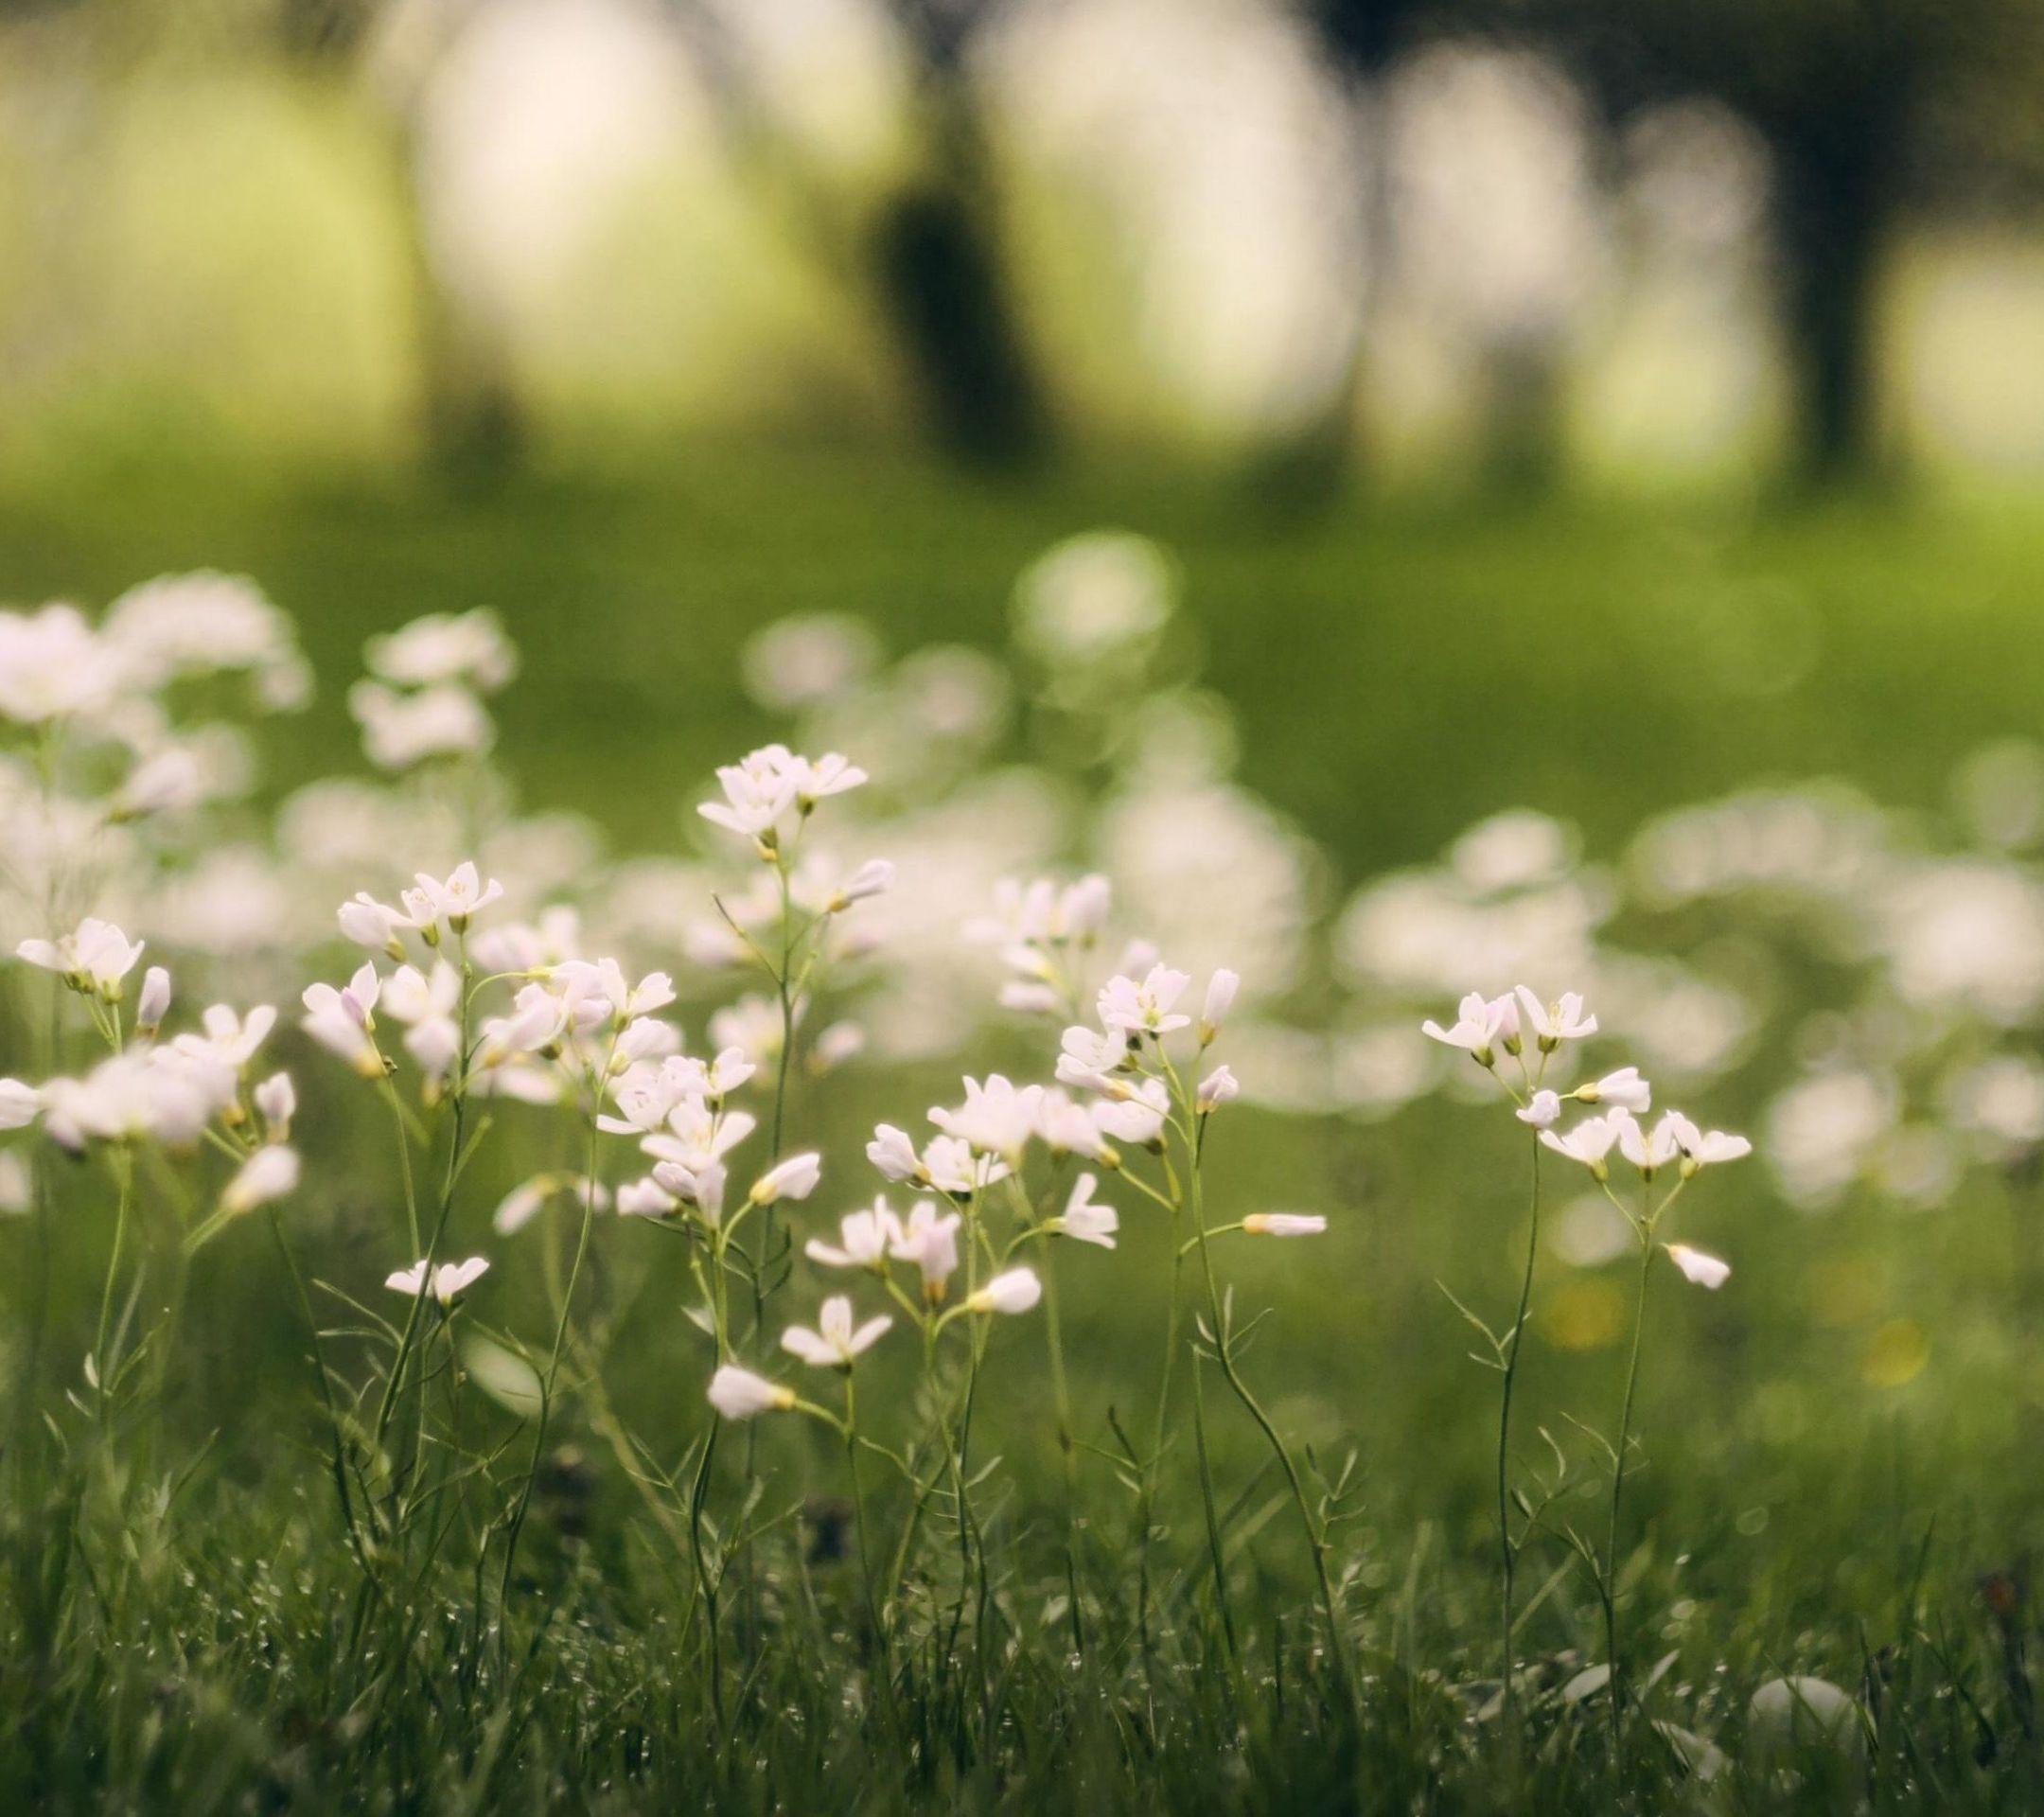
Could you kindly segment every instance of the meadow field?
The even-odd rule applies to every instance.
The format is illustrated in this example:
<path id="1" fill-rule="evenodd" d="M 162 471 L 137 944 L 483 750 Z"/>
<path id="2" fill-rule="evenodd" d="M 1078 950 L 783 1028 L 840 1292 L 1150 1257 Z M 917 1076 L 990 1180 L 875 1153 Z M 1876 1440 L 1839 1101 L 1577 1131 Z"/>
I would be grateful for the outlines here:
<path id="1" fill-rule="evenodd" d="M 2044 1312 L 2044 746 L 2036 741 L 2044 511 L 1983 491 L 1779 503 L 1459 498 L 1314 509 L 1273 485 L 1187 470 L 991 480 L 904 455 L 696 446 L 618 477 L 530 475 L 475 500 L 344 466 L 199 473 L 142 454 L 15 468 L 0 487 L 6 927 L 5 1110 L 0 1782 L 21 1810 L 2035 1810 L 2044 1800 L 2034 1668 Z"/>

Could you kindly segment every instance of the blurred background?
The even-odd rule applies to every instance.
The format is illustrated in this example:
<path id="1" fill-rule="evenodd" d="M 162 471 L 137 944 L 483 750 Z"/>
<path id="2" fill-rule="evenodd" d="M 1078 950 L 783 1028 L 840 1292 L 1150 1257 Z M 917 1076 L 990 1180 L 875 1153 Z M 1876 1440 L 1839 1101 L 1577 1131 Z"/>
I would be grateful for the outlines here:
<path id="1" fill-rule="evenodd" d="M 296 991 L 263 955 L 330 938 L 331 904 L 462 843 L 417 803 L 301 787 L 362 764 L 344 696 L 365 636 L 427 611 L 494 606 L 524 659 L 495 712 L 529 902 L 582 893 L 593 926 L 644 964 L 671 964 L 708 884 L 693 811 L 711 765 L 783 732 L 853 751 L 876 776 L 863 845 L 903 864 L 896 943 L 934 953 L 1010 873 L 1101 866 L 1120 887 L 1120 928 L 1250 979 L 1237 1067 L 1255 1100 L 1226 1188 L 1334 1217 L 1312 1307 L 1270 1342 L 1316 1370 L 1295 1416 L 1410 1459 L 1459 1420 L 1467 1538 L 1481 1541 L 1481 1403 L 1436 1278 L 1495 1305 L 1514 1280 L 1518 1144 L 1475 1118 L 1416 1026 L 1469 987 L 1588 988 L 1614 1044 L 1709 1122 L 1753 1131 L 1763 1157 L 1700 1198 L 1698 1240 L 1735 1258 L 1727 1295 L 1682 1301 L 1694 1360 L 1653 1388 L 1695 1455 L 1648 1492 L 1700 1499 L 1736 1586 L 1767 1526 L 1841 1508 L 1868 1532 L 2044 1428 L 2035 1155 L 2044 1140 L 2044 757 L 2032 742 L 2044 674 L 2044 12 L 2033 0 L 0 0 L 0 597 L 102 605 L 165 570 L 244 573 L 293 617 L 321 691 L 264 769 L 275 827 L 156 853 L 123 912 L 167 951 L 220 960 L 224 991 Z M 859 1012 L 885 1069 L 827 1132 L 851 1155 L 862 1125 L 945 1092 L 998 980 L 993 968 L 907 967 Z M 1559 1219 L 1542 1338 L 1567 1394 L 1595 1395 L 1623 1328 L 1612 1226 L 1590 1199 Z M 641 1389 L 655 1409 L 692 1364 L 680 1331 Z M 1119 1299 L 1081 1290 L 1084 1341 L 1111 1350 Z M 1379 1506 L 1438 1507 L 1441 1483 L 1410 1464 Z M 1781 1537 L 1783 1633 L 1811 1595 Z M 1041 1072 L 1047 1046 L 1013 1029 L 992 1051 Z M 2028 1518 L 2017 1469 L 1987 1473 Z"/>
<path id="2" fill-rule="evenodd" d="M 685 438 L 923 449 L 983 466 L 1157 455 L 1262 474 L 1286 494 L 1454 485 L 1741 487 L 1897 467 L 2019 483 L 2044 465 L 2044 24 L 2023 0 L 12 0 L 0 9 L 0 366 L 9 397 L 0 452 L 10 467 L 111 441 L 169 452 L 423 464 L 471 486 L 530 463 L 635 470 Z"/>

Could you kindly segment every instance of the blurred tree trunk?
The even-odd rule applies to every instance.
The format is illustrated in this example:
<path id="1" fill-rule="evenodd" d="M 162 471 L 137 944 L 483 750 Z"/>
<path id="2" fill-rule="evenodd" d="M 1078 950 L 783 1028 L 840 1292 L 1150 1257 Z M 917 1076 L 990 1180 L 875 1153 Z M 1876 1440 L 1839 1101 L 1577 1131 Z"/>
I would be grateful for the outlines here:
<path id="1" fill-rule="evenodd" d="M 926 423 L 941 446 L 978 464 L 1015 465 L 1041 456 L 1049 439 L 1047 401 L 1005 266 L 998 182 L 965 58 L 969 38 L 996 9 L 991 5 L 942 5 L 933 0 L 902 0 L 896 9 L 918 60 L 918 96 L 925 151 L 921 172 L 883 207 L 872 243 L 875 275 Z"/>
<path id="2" fill-rule="evenodd" d="M 390 10 L 388 0 L 280 0 L 275 23 L 287 54 L 315 67 L 340 70 L 374 92 L 367 102 L 382 128 L 390 197 L 399 225 L 413 313 L 415 428 L 428 468 L 459 492 L 490 491 L 504 482 L 522 461 L 526 442 L 524 414 L 508 358 L 495 331 L 482 325 L 451 291 L 434 253 L 424 208 L 418 140 L 420 103 L 440 53 L 475 13 L 479 0 L 446 0 L 427 32 L 414 32 L 412 64 L 378 84 L 363 67 Z"/>
<path id="3" fill-rule="evenodd" d="M 527 445 L 525 417 L 511 362 L 494 329 L 482 325 L 450 290 L 435 257 L 423 203 L 414 118 L 407 112 L 395 114 L 391 143 L 393 181 L 409 274 L 414 330 L 414 353 L 417 434 L 424 458 L 432 472 L 458 494 L 483 495 L 500 487 L 521 467 Z"/>
<path id="4" fill-rule="evenodd" d="M 1885 150 L 1902 125 L 1899 118 L 1878 123 L 1879 139 L 1843 132 L 1803 135 L 1792 127 L 1772 138 L 1777 159 L 1776 225 L 1782 312 L 1795 387 L 1795 461 L 1802 479 L 1819 486 L 1866 477 L 1878 464 L 1877 286 L 1888 221 L 1891 174 Z"/>

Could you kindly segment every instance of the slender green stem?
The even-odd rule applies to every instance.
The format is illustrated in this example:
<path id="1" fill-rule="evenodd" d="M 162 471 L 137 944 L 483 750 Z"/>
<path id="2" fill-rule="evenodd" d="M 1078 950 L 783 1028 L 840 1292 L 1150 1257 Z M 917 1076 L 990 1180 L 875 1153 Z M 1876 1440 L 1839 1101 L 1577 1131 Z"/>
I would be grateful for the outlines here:
<path id="1" fill-rule="evenodd" d="M 1076 1429 L 1072 1412 L 1065 1355 L 1056 1260 L 1056 1240 L 1043 1245 L 1041 1271 L 1044 1293 L 1046 1341 L 1066 1493 L 1066 1527 L 1065 1545 L 1070 1625 L 1075 1651 L 1083 1656 L 1086 1647 L 1079 1585 L 1077 1536 L 1080 1517 Z M 1016 1196 L 1018 1207 L 1026 1216 L 1028 1207 L 1017 1186 Z"/>
<path id="2" fill-rule="evenodd" d="M 1517 1550 L 1510 1528 L 1509 1469 L 1510 1428 L 1515 1386 L 1524 1339 L 1537 1259 L 1540 1223 L 1540 1144 L 1536 1131 L 1531 1143 L 1532 1159 L 1529 1224 L 1525 1260 L 1516 1314 L 1503 1366 L 1497 1452 L 1497 1506 L 1501 1567 L 1501 1625 L 1504 1710 L 1507 1728 L 1515 1747 L 1517 1712 L 1514 1664 L 1514 1599 Z"/>
<path id="3" fill-rule="evenodd" d="M 132 1151 L 123 1146 L 114 1148 L 112 1164 L 117 1179 L 116 1221 L 103 1284 L 93 1354 L 97 1402 L 103 1414 L 114 1361 L 108 1354 L 109 1331 L 115 1285 L 125 1249 L 132 1196 L 133 1158 Z"/>
<path id="4" fill-rule="evenodd" d="M 1609 1531 L 1605 1555 L 1603 1597 L 1609 1676 L 1608 1687 L 1613 1758 L 1621 1742 L 1623 1698 L 1615 1608 L 1618 1541 L 1639 1366 L 1653 1245 L 1648 1228 L 1641 1227 L 1641 1258 L 1633 1317 L 1633 1329 L 1614 1457 Z"/>

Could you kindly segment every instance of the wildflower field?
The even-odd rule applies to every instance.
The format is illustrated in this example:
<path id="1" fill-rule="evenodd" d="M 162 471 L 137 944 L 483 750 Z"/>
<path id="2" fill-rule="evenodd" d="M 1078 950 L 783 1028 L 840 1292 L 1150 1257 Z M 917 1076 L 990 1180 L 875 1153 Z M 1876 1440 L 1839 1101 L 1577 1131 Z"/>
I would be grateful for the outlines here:
<path id="1" fill-rule="evenodd" d="M 1753 517 L 1728 505 L 1312 520 L 1202 481 L 983 487 L 905 464 L 748 455 L 615 490 L 532 482 L 483 506 L 276 474 L 199 502 L 160 474 L 11 485 L 0 499 L 0 913 L 8 954 L 0 1054 L 0 1787 L 14 1810 L 2033 1810 L 2044 1804 L 2035 1674 L 2044 1299 L 2044 766 L 2033 606 L 2044 520 L 1977 502 Z"/>

